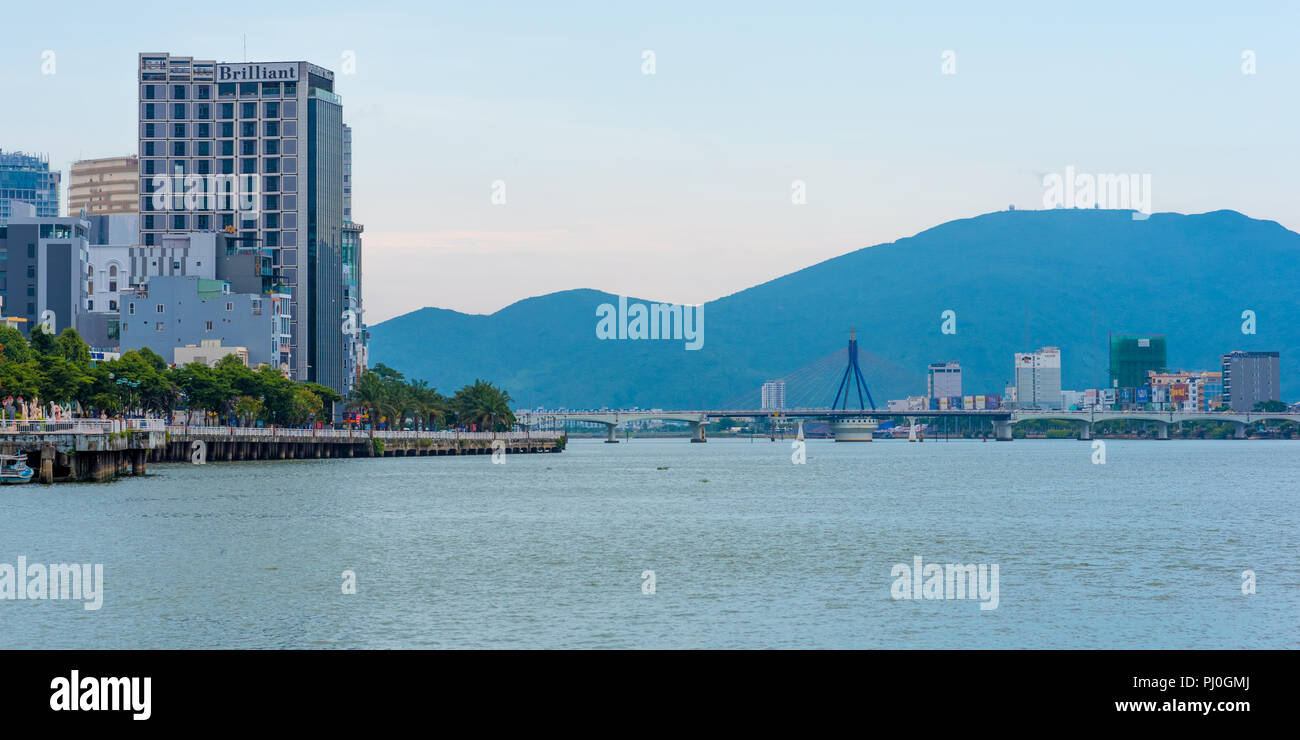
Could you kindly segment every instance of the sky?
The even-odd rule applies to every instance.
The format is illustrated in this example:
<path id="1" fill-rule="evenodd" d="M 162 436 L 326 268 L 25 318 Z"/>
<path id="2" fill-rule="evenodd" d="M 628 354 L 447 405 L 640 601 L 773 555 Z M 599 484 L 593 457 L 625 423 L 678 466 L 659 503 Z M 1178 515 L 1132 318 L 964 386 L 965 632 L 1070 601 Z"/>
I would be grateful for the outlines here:
<path id="1" fill-rule="evenodd" d="M 694 303 L 712 300 L 849 251 L 905 237 L 944 222 L 1007 208 L 1042 208 L 1045 175 L 1066 172 L 1151 175 L 1151 210 L 1195 213 L 1228 208 L 1298 230 L 1297 81 L 1300 77 L 1300 6 L 1282 3 L 1088 2 L 1049 8 L 1042 2 L 969 3 L 781 2 L 359 3 L 321 1 L 206 4 L 66 2 L 6 6 L 0 54 L 0 149 L 45 153 L 64 173 L 74 160 L 135 152 L 137 53 L 164 52 L 220 61 L 309 61 L 333 70 L 353 137 L 354 219 L 364 224 L 364 320 L 371 324 L 426 306 L 487 314 L 526 297 L 575 288 L 592 288 L 654 300 Z M 54 51 L 54 74 L 43 74 L 44 52 Z"/>

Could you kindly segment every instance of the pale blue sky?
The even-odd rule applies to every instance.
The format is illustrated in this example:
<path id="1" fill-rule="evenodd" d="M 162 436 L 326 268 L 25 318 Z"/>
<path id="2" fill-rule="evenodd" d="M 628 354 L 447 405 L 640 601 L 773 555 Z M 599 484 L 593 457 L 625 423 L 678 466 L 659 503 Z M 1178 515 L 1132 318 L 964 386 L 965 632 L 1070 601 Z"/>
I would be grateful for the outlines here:
<path id="1" fill-rule="evenodd" d="M 1300 12 L 1284 4 L 1074 2 L 1051 11 L 1043 2 L 999 2 L 997 13 L 962 2 L 930 2 L 900 11 L 901 3 L 558 3 L 226 2 L 214 5 L 78 2 L 7 6 L 0 58 L 0 147 L 48 153 L 61 170 L 77 159 L 135 151 L 135 62 L 139 51 L 163 51 L 228 61 L 240 61 L 245 33 L 250 61 L 307 60 L 340 72 L 345 51 L 355 52 L 356 73 L 336 78 L 347 120 L 354 128 L 354 214 L 365 226 L 366 319 L 371 323 L 427 305 L 485 313 L 527 296 L 581 286 L 682 303 L 707 301 L 858 247 L 896 239 L 950 220 L 1007 207 L 1040 207 L 1043 175 L 1072 165 L 1081 172 L 1151 173 L 1154 211 L 1202 212 L 1226 207 L 1299 229 L 1296 137 Z M 807 182 L 807 205 L 790 204 L 791 181 Z M 56 51 L 56 75 L 41 75 L 41 52 Z M 506 182 L 506 205 L 490 204 L 494 180 Z M 943 51 L 956 53 L 956 75 L 940 74 Z M 1242 74 L 1242 50 L 1255 51 L 1257 74 Z M 655 51 L 656 75 L 642 75 L 642 51 Z"/>

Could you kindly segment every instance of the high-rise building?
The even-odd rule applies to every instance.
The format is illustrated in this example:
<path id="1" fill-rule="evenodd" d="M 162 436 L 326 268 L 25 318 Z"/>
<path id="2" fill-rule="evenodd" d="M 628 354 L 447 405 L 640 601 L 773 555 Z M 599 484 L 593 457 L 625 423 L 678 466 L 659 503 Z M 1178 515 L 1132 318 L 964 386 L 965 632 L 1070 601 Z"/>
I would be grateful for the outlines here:
<path id="1" fill-rule="evenodd" d="M 152 247 L 168 232 L 219 230 L 235 233 L 244 246 L 270 252 L 277 291 L 289 294 L 290 341 L 280 345 L 279 366 L 297 380 L 312 380 L 345 392 L 348 360 L 345 344 L 345 327 L 344 210 L 346 129 L 342 121 L 342 100 L 334 91 L 334 72 L 304 61 L 219 63 L 161 53 L 139 54 L 139 155 L 141 242 Z"/>
<path id="2" fill-rule="evenodd" d="M 6 315 L 25 319 L 22 329 L 27 336 L 35 324 L 44 322 L 54 335 L 69 327 L 76 328 L 79 315 L 84 312 L 88 275 L 88 222 L 78 218 L 43 217 L 36 215 L 35 205 L 25 202 L 13 203 L 14 211 L 8 224 L 0 227 L 0 302 Z"/>
<path id="3" fill-rule="evenodd" d="M 1280 357 L 1278 351 L 1243 351 L 1237 350 L 1221 356 L 1223 399 L 1224 405 L 1235 411 L 1252 411 L 1256 403 L 1280 400 Z"/>
<path id="4" fill-rule="evenodd" d="M 944 362 L 940 363 L 931 363 L 927 370 L 927 396 L 933 398 L 962 396 L 961 365 L 956 362 Z"/>
<path id="5" fill-rule="evenodd" d="M 83 209 L 87 216 L 118 214 L 137 214 L 139 210 L 139 163 L 136 155 L 76 161 L 71 167 L 69 181 L 68 213 L 72 216 L 80 215 Z"/>
<path id="6" fill-rule="evenodd" d="M 1111 387 L 1126 388 L 1136 388 L 1146 384 L 1149 372 L 1164 372 L 1167 367 L 1167 357 L 1166 340 L 1163 335 L 1111 335 L 1109 353 L 1110 364 L 1109 373 Z"/>
<path id="7" fill-rule="evenodd" d="M 785 382 L 782 380 L 773 380 L 763 384 L 761 392 L 761 410 L 785 410 Z"/>
<path id="8" fill-rule="evenodd" d="M 1044 347 L 1032 353 L 1014 353 L 1014 370 L 1016 382 L 1016 403 L 1023 408 L 1060 409 L 1062 402 L 1061 373 L 1061 359 L 1059 347 Z"/>
<path id="9" fill-rule="evenodd" d="M 0 149 L 0 226 L 7 224 L 14 212 L 13 204 L 17 202 L 31 203 L 35 208 L 35 218 L 56 218 L 60 217 L 60 172 L 49 170 L 48 157 L 16 152 L 5 152 Z"/>
<path id="10" fill-rule="evenodd" d="M 368 365 L 368 332 L 365 324 L 361 290 L 363 225 L 352 221 L 352 128 L 344 125 L 343 197 L 343 228 L 341 234 L 341 254 L 344 283 L 343 290 L 344 312 L 343 335 L 344 375 L 344 392 L 350 391 Z"/>

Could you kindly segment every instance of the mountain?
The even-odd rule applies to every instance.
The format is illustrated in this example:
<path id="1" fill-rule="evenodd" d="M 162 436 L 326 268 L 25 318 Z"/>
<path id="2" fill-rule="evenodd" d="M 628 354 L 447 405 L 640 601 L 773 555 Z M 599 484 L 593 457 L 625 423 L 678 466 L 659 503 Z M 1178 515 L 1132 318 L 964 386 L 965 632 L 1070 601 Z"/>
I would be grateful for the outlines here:
<path id="1" fill-rule="evenodd" d="M 1300 236 L 1275 222 L 1252 219 L 1231 210 L 1192 215 L 1164 213 L 1133 221 L 1130 211 L 1058 210 L 997 212 L 943 224 L 909 238 L 861 249 L 704 304 L 704 346 L 689 352 L 681 340 L 597 340 L 597 305 L 617 302 L 617 296 L 592 290 L 572 290 L 526 299 L 485 317 L 426 307 L 371 327 L 371 363 L 384 363 L 448 392 L 480 377 L 504 386 L 521 406 L 713 408 L 748 393 L 756 404 L 760 386 L 845 348 L 849 326 L 856 327 L 865 375 L 876 401 L 925 393 L 925 367 L 933 361 L 956 360 L 962 364 L 964 393 L 1001 393 L 1011 374 L 1013 352 L 1045 346 L 1061 347 L 1063 388 L 1101 387 L 1107 383 L 1107 332 L 1166 334 L 1171 368 L 1218 370 L 1220 353 L 1236 349 L 1281 351 L 1283 399 L 1300 397 L 1294 361 L 1300 353 L 1300 323 L 1294 293 L 1300 282 Z M 844 360 L 835 359 L 799 376 L 818 405 L 829 405 Z M 1257 334 L 1242 334 L 1244 310 L 1257 313 Z M 956 334 L 941 333 L 942 313 L 956 313 Z"/>

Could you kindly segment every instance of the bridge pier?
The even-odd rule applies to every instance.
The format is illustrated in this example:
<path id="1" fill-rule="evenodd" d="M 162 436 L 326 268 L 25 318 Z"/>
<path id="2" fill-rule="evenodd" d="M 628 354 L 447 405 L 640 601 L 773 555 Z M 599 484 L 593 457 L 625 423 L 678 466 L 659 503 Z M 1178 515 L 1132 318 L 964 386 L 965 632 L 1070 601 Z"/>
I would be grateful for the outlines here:
<path id="1" fill-rule="evenodd" d="M 1247 424 L 1243 422 L 1233 422 L 1234 428 L 1233 439 L 1247 439 L 1246 429 L 1247 431 Z"/>
<path id="2" fill-rule="evenodd" d="M 1012 426 L 1009 420 L 993 420 L 995 431 L 995 436 L 997 441 L 1013 441 Z"/>
<path id="3" fill-rule="evenodd" d="M 1169 422 L 1157 422 L 1157 439 L 1162 440 L 1166 440 L 1170 439 L 1169 434 Z"/>
<path id="4" fill-rule="evenodd" d="M 1079 439 L 1085 441 L 1090 441 L 1092 438 L 1092 426 L 1091 422 L 1085 422 L 1080 423 L 1079 427 L 1080 429 Z"/>
<path id="5" fill-rule="evenodd" d="M 607 429 L 607 437 L 605 441 L 608 444 L 614 444 L 618 443 L 616 432 L 617 425 L 613 423 L 606 423 Z"/>
<path id="6" fill-rule="evenodd" d="M 707 442 L 705 431 L 705 422 L 692 422 L 691 425 L 692 432 L 691 443 L 703 443 Z"/>

